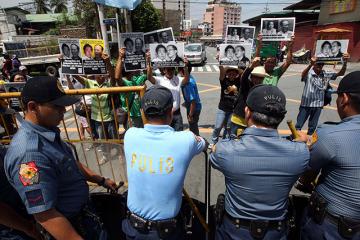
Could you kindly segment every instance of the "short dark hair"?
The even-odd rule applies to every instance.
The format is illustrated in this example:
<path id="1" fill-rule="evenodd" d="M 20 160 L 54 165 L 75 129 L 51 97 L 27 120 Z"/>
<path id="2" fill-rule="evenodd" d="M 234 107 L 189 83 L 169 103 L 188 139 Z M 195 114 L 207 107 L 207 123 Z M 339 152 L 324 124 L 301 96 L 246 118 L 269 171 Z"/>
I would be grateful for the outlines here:
<path id="1" fill-rule="evenodd" d="M 244 47 L 240 45 L 240 46 L 235 47 L 238 48 L 240 47 L 242 51 L 246 52 L 245 51 L 245 48 Z"/>
<path id="2" fill-rule="evenodd" d="M 360 93 L 348 93 L 349 97 L 350 95 L 350 100 L 352 108 L 354 108 L 358 114 L 359 112 L 360 114 Z"/>
<path id="3" fill-rule="evenodd" d="M 125 47 L 128 41 L 129 42 L 133 45 L 135 44 L 133 43 L 132 39 L 128 38 L 127 37 L 124 41 Z"/>
<path id="4" fill-rule="evenodd" d="M 92 51 L 93 49 L 91 45 L 87 43 L 87 45 L 86 43 L 83 47 L 83 51 L 85 52 L 85 49 L 89 47 L 90 47 Z"/>
<path id="5" fill-rule="evenodd" d="M 24 78 L 26 77 L 22 74 L 24 73 L 22 73 L 18 71 L 18 72 L 13 73 L 10 77 L 9 82 L 14 82 L 14 80 L 15 76 L 20 75 L 24 77 Z"/>
<path id="6" fill-rule="evenodd" d="M 334 41 L 331 43 L 336 43 L 338 47 L 341 47 L 341 43 L 338 41 Z"/>
<path id="7" fill-rule="evenodd" d="M 70 45 L 70 48 L 72 46 L 76 46 L 77 50 L 81 49 L 79 47 L 79 46 L 73 43 L 73 44 Z"/>
<path id="8" fill-rule="evenodd" d="M 64 49 L 65 47 L 69 49 L 70 51 L 70 47 L 65 43 L 63 43 L 61 47 L 63 53 L 64 51 Z"/>
<path id="9" fill-rule="evenodd" d="M 170 108 L 164 110 L 164 112 L 160 114 L 161 113 L 157 114 L 147 114 L 144 112 L 145 117 L 149 120 L 151 121 L 156 120 L 166 120 L 168 112 L 171 111 L 172 111 L 172 106 L 168 107 Z"/>
<path id="10" fill-rule="evenodd" d="M 177 51 L 178 50 L 176 46 L 171 44 L 171 45 L 166 46 L 168 47 L 170 46 L 173 47 L 173 49 Z"/>
<path id="11" fill-rule="evenodd" d="M 136 43 L 136 40 L 140 40 L 143 45 L 143 40 L 140 38 L 136 38 L 135 41 Z"/>
<path id="12" fill-rule="evenodd" d="M 272 112 L 276 113 L 272 115 L 272 116 L 257 112 L 252 112 L 252 120 L 257 124 L 267 127 L 275 129 L 278 128 L 278 127 L 284 118 L 285 116 L 285 114 L 281 113 L 281 111 L 280 106 L 271 104 L 267 105 L 267 108 L 271 110 L 271 112 Z"/>
<path id="13" fill-rule="evenodd" d="M 235 50 L 233 46 L 229 45 L 225 48 L 225 53 L 230 49 L 232 49 L 235 53 Z"/>
<path id="14" fill-rule="evenodd" d="M 161 48 L 163 48 L 166 52 L 166 49 L 164 45 L 160 44 L 156 47 L 156 49 L 155 50 L 157 54 L 159 52 L 157 51 Z"/>
<path id="15" fill-rule="evenodd" d="M 94 46 L 95 49 L 96 46 L 100 46 L 102 51 L 104 50 L 103 46 L 99 44 L 98 44 Z"/>
<path id="16" fill-rule="evenodd" d="M 327 43 L 331 48 L 331 43 L 328 41 L 324 41 L 321 46 L 321 48 L 322 50 Z"/>

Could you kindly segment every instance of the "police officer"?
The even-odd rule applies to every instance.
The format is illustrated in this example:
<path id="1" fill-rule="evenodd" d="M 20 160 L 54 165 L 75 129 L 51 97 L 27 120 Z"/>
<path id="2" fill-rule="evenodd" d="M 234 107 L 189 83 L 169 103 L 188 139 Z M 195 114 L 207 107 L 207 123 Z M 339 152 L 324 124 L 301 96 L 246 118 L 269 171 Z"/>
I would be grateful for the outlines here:
<path id="1" fill-rule="evenodd" d="M 273 240 L 286 239 L 287 230 L 286 217 L 289 192 L 300 174 L 304 172 L 308 164 L 309 158 L 309 151 L 304 143 L 285 140 L 280 137 L 277 131 L 278 126 L 286 115 L 286 99 L 284 94 L 275 86 L 259 84 L 251 89 L 246 101 L 245 116 L 247 127 L 238 140 L 224 140 L 216 144 L 210 156 L 212 166 L 224 174 L 226 187 L 225 198 L 225 212 L 222 222 L 216 232 L 215 239 L 260 239 Z"/>
<path id="2" fill-rule="evenodd" d="M 360 138 L 360 71 L 355 71 L 345 76 L 340 83 L 337 91 L 338 97 L 336 102 L 338 113 L 341 119 L 340 123 L 329 123 L 319 126 L 312 138 L 312 144 L 310 147 L 310 167 L 314 172 L 318 172 L 321 168 L 321 173 L 317 186 L 310 199 L 308 210 L 308 214 L 305 216 L 301 232 L 304 240 L 330 239 L 334 240 L 347 239 L 356 240 L 360 239 L 360 160 L 359 162 L 360 150 L 359 146 Z"/>
<path id="3" fill-rule="evenodd" d="M 102 239 L 106 234 L 100 221 L 89 203 L 89 190 L 86 180 L 114 190 L 117 187 L 115 183 L 96 174 L 75 160 L 72 149 L 60 137 L 60 131 L 57 127 L 64 116 L 66 106 L 72 105 L 80 99 L 76 96 L 67 96 L 56 78 L 46 77 L 34 77 L 25 84 L 21 96 L 25 111 L 25 119 L 12 141 L 5 158 L 4 168 L 9 181 L 17 191 L 26 207 L 28 213 L 33 215 L 38 223 L 46 230 L 47 234 L 58 240 L 83 239 Z"/>
<path id="4" fill-rule="evenodd" d="M 184 131 L 176 132 L 170 125 L 172 121 L 173 111 L 172 113 L 173 99 L 172 94 L 170 90 L 162 86 L 155 85 L 146 91 L 142 100 L 142 108 L 148 121 L 144 128 L 131 128 L 126 132 L 124 140 L 124 148 L 127 165 L 128 187 L 128 194 L 127 205 L 129 210 L 128 219 L 124 220 L 122 224 L 122 228 L 128 239 L 167 239 L 171 240 L 184 239 L 184 229 L 183 222 L 179 213 L 182 200 L 182 190 L 187 169 L 192 158 L 206 148 L 204 139 L 197 137 L 190 131 Z"/>
<path id="5" fill-rule="evenodd" d="M 3 164 L 6 148 L 4 145 L 0 145 L 0 213 L 0 239 L 5 240 L 27 240 L 32 239 L 41 240 L 41 235 L 36 229 L 35 222 L 33 218 L 26 213 L 26 209 L 19 196 L 15 189 L 10 185 L 6 177 Z"/>

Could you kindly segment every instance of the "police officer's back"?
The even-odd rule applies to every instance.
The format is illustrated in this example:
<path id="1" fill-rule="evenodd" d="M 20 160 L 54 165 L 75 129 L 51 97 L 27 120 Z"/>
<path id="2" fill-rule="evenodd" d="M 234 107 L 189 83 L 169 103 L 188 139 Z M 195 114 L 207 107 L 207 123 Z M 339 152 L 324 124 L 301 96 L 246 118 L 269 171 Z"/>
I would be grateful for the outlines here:
<path id="1" fill-rule="evenodd" d="M 251 89 L 246 102 L 245 117 L 248 126 L 241 135 L 239 140 L 225 140 L 218 143 L 210 157 L 213 166 L 224 174 L 226 187 L 225 198 L 225 215 L 216 233 L 216 239 L 286 239 L 286 217 L 288 196 L 292 186 L 300 174 L 305 171 L 309 160 L 309 153 L 305 143 L 293 142 L 283 139 L 278 135 L 277 128 L 287 112 L 285 108 L 286 102 L 285 96 L 277 87 L 266 85 L 257 85 Z"/>
<path id="2" fill-rule="evenodd" d="M 182 197 L 182 190 L 186 171 L 192 158 L 201 152 L 205 147 L 205 142 L 202 138 L 196 137 L 192 132 L 188 131 L 175 132 L 174 129 L 169 126 L 172 119 L 172 110 L 173 100 L 171 92 L 167 88 L 160 86 L 154 86 L 147 90 L 142 100 L 142 107 L 145 115 L 149 122 L 144 128 L 131 128 L 125 133 L 124 143 L 125 155 L 127 164 L 128 186 L 128 195 L 127 204 L 130 211 L 128 219 L 123 221 L 122 228 L 129 239 L 183 239 L 184 235 L 181 217 L 179 215 Z"/>
<path id="3" fill-rule="evenodd" d="M 96 216 L 88 203 L 89 197 L 89 190 L 86 180 L 111 188 L 115 188 L 117 184 L 94 173 L 75 160 L 72 149 L 60 137 L 60 130 L 56 127 L 64 117 L 65 106 L 73 104 L 80 99 L 75 96 L 67 96 L 56 78 L 44 77 L 36 77 L 29 80 L 24 87 L 21 95 L 25 110 L 25 119 L 22 123 L 21 127 L 14 137 L 5 158 L 5 171 L 9 181 L 17 191 L 26 207 L 28 213 L 33 215 L 45 230 L 56 239 L 101 239 L 100 234 L 104 232 L 100 221 L 95 217 L 88 217 L 89 215 Z"/>
<path id="4" fill-rule="evenodd" d="M 302 228 L 302 238 L 307 240 L 324 239 L 328 236 L 335 240 L 342 239 L 360 239 L 360 150 L 359 146 L 360 138 L 360 70 L 349 74 L 342 79 L 337 90 L 338 96 L 336 103 L 341 122 L 337 123 L 324 124 L 319 127 L 313 137 L 312 145 L 310 147 L 310 168 L 314 171 L 322 170 L 317 186 L 310 199 L 310 203 L 308 207 L 309 216 L 305 216 L 304 222 Z"/>

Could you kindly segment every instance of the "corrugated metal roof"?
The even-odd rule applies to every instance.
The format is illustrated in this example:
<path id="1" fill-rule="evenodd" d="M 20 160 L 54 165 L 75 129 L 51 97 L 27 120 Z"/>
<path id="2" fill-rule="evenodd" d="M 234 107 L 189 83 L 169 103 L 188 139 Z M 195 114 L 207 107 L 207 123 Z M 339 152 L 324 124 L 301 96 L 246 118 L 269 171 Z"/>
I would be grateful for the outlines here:
<path id="1" fill-rule="evenodd" d="M 44 23 L 57 22 L 55 21 L 61 20 L 63 14 L 61 13 L 55 13 L 51 14 L 28 14 L 26 15 L 26 19 L 28 22 L 37 23 Z M 76 19 L 76 16 L 72 15 L 68 15 L 69 18 L 73 20 L 74 19 Z"/>

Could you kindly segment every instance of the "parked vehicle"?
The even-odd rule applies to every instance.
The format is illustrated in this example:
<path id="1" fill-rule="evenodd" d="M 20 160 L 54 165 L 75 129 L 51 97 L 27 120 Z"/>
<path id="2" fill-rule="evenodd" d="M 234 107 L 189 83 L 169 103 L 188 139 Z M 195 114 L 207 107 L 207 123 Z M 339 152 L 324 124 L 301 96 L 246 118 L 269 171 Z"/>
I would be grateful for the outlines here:
<path id="1" fill-rule="evenodd" d="M 206 56 L 205 45 L 201 43 L 193 43 L 185 45 L 185 49 L 184 56 L 187 57 L 188 61 L 192 64 L 198 64 L 205 65 L 207 58 Z"/>

